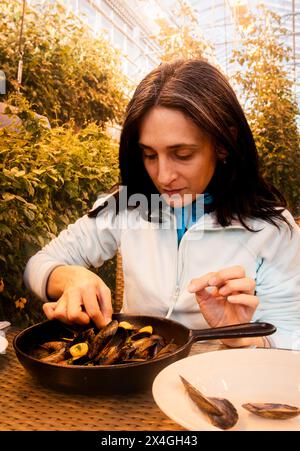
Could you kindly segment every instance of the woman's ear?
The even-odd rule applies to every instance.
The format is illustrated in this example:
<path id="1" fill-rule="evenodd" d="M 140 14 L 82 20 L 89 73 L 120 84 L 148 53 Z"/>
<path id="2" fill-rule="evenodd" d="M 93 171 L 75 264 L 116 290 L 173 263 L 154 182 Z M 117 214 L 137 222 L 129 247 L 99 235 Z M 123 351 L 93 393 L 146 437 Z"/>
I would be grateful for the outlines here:
<path id="1" fill-rule="evenodd" d="M 215 147 L 216 154 L 217 156 L 217 160 L 225 164 L 226 164 L 226 159 L 228 156 L 228 152 L 225 147 L 220 144 L 217 144 Z M 233 127 L 229 127 L 229 130 L 231 135 L 235 142 L 237 139 L 238 131 L 236 127 L 232 126 Z"/>
<path id="2" fill-rule="evenodd" d="M 215 148 L 217 159 L 217 160 L 221 162 L 226 163 L 226 159 L 228 155 L 228 151 L 223 146 L 219 145 L 218 144 Z"/>

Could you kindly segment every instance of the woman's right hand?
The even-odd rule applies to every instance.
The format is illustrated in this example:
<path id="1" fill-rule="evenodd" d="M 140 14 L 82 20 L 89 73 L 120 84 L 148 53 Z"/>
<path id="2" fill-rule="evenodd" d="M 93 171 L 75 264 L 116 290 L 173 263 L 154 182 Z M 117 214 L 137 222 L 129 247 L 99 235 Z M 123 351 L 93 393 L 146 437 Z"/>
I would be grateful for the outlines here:
<path id="1" fill-rule="evenodd" d="M 111 294 L 110 290 L 100 277 L 94 273 L 83 267 L 77 266 L 59 266 L 53 270 L 48 279 L 47 288 L 47 298 L 58 299 L 54 302 L 48 302 L 43 305 L 43 310 L 49 320 L 56 319 L 69 324 L 75 323 L 82 324 L 87 324 L 92 320 L 96 327 L 100 328 L 110 322 L 112 314 Z"/>

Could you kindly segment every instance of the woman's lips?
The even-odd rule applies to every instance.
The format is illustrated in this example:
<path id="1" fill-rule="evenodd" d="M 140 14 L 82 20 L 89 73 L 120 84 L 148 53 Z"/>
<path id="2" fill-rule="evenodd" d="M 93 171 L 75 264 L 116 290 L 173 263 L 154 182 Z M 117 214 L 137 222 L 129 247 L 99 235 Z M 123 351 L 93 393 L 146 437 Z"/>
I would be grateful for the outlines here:
<path id="1" fill-rule="evenodd" d="M 168 195 L 170 196 L 178 194 L 180 194 L 183 189 L 178 189 L 174 190 L 163 190 L 163 193 Z"/>

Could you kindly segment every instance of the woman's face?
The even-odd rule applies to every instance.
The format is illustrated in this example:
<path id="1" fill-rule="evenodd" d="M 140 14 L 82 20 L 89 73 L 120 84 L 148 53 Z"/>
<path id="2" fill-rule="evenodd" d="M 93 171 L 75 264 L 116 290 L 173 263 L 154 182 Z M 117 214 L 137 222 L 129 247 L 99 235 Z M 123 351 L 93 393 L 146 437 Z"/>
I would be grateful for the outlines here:
<path id="1" fill-rule="evenodd" d="M 217 159 L 212 140 L 189 118 L 180 111 L 162 107 L 153 107 L 145 116 L 140 126 L 139 143 L 143 156 L 145 168 L 157 189 L 169 205 L 174 207 L 188 204 L 200 194 L 204 193 L 214 173 Z"/>

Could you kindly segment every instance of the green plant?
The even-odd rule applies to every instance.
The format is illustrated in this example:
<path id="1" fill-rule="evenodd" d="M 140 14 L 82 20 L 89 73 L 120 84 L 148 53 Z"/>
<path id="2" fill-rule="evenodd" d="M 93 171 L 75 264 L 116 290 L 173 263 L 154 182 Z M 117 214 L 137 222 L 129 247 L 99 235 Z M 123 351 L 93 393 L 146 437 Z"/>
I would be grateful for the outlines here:
<path id="1" fill-rule="evenodd" d="M 117 146 L 99 126 L 93 123 L 78 131 L 74 131 L 74 122 L 52 129 L 45 128 L 20 96 L 18 102 L 19 116 L 23 118 L 22 126 L 16 131 L 0 128 L 0 278 L 4 281 L 0 293 L 0 317 L 11 320 L 15 323 L 24 325 L 37 321 L 41 314 L 41 307 L 38 300 L 33 298 L 24 288 L 22 276 L 26 263 L 30 257 L 69 224 L 88 212 L 99 193 L 108 191 L 118 180 L 118 155 Z M 109 263 L 109 269 L 113 269 L 113 263 Z"/>
<path id="2" fill-rule="evenodd" d="M 162 49 L 162 53 L 161 57 L 162 61 L 168 61 L 179 58 L 204 58 L 211 53 L 211 45 L 206 41 L 204 37 L 199 31 L 199 24 L 194 10 L 188 3 L 183 0 L 177 0 L 172 11 L 176 20 L 176 25 L 170 24 L 170 22 L 163 18 L 156 21 L 160 29 L 158 35 L 152 37 Z"/>
<path id="3" fill-rule="evenodd" d="M 242 68 L 236 73 L 235 79 L 241 89 L 241 95 L 250 125 L 254 135 L 259 154 L 262 171 L 266 179 L 276 186 L 286 197 L 290 209 L 295 216 L 300 215 L 300 152 L 299 133 L 297 127 L 297 117 L 299 110 L 292 89 L 292 82 L 289 78 L 284 63 L 288 61 L 290 56 L 290 51 L 283 42 L 283 38 L 288 31 L 282 26 L 280 17 L 261 6 L 259 15 L 249 14 L 242 29 L 241 45 L 240 49 L 235 51 L 233 60 Z"/>
<path id="4" fill-rule="evenodd" d="M 83 127 L 89 122 L 95 122 L 101 125 L 107 122 L 121 122 L 127 101 L 125 93 L 127 81 L 122 71 L 119 53 L 112 47 L 103 35 L 93 36 L 89 28 L 80 21 L 78 17 L 66 11 L 58 2 L 35 2 L 33 8 L 27 3 L 22 44 L 23 56 L 23 77 L 21 91 L 30 102 L 37 113 L 47 116 L 52 124 L 60 125 L 72 119 L 77 127 Z M 1 30 L 0 35 L 0 69 L 5 72 L 7 83 L 7 96 L 19 88 L 16 80 L 19 56 L 18 41 L 22 10 L 22 1 L 1 0 L 0 15 Z"/>

